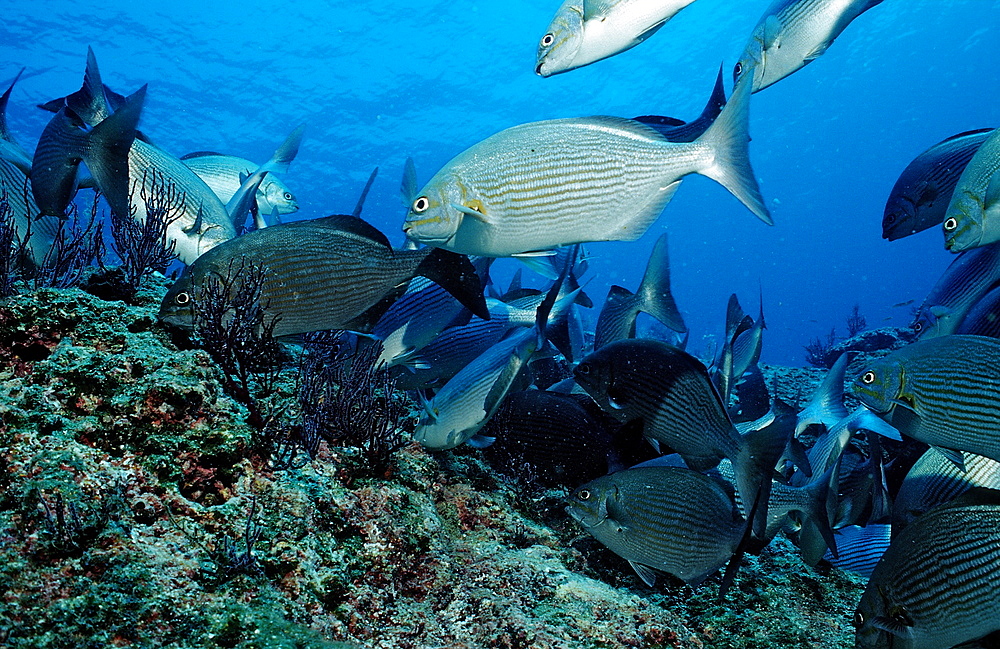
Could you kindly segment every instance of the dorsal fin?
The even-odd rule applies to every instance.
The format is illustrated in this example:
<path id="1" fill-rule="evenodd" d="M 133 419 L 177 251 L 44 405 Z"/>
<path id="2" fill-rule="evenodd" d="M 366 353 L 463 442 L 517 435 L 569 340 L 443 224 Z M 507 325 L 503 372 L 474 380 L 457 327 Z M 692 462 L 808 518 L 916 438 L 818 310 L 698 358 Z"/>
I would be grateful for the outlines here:
<path id="1" fill-rule="evenodd" d="M 288 225 L 294 225 L 298 223 L 308 223 L 312 225 L 348 232 L 371 240 L 392 250 L 392 244 L 383 233 L 367 222 L 353 215 L 332 215 L 309 221 L 298 221 Z"/>
<path id="2" fill-rule="evenodd" d="M 401 198 L 405 206 L 409 208 L 416 196 L 418 189 L 415 165 L 412 158 L 407 157 L 404 168 L 400 189 Z"/>
<path id="3" fill-rule="evenodd" d="M 26 69 L 22 67 L 10 84 L 10 85 L 0 98 L 0 138 L 13 143 L 13 140 L 9 132 L 6 119 L 6 112 L 9 98 L 15 85 Z"/>
<path id="4" fill-rule="evenodd" d="M 353 217 L 360 217 L 365 200 L 374 181 L 377 176 L 379 169 L 377 165 L 371 173 L 365 186 L 360 196 L 352 213 Z"/>
<path id="5" fill-rule="evenodd" d="M 226 155 L 217 152 L 211 151 L 197 151 L 185 155 L 180 157 L 179 160 L 184 160 L 202 157 L 215 156 L 222 156 Z"/>

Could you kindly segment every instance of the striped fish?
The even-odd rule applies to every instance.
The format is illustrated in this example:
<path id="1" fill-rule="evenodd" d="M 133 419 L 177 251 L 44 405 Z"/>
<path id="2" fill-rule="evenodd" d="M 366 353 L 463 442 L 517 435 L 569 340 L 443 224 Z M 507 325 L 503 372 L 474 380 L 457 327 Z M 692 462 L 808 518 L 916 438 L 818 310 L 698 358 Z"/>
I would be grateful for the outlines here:
<path id="1" fill-rule="evenodd" d="M 962 320 L 955 333 L 985 336 L 996 338 L 1000 338 L 1000 287 L 996 287 L 980 298 L 972 307 Z"/>
<path id="2" fill-rule="evenodd" d="M 765 222 L 772 223 L 749 164 L 747 127 L 749 103 L 749 86 L 740 83 L 713 125 L 694 143 L 671 143 L 653 129 L 633 120 L 604 116 L 534 122 L 507 129 L 471 147 L 447 163 L 420 192 L 411 205 L 403 227 L 411 240 L 468 254 L 496 257 L 530 254 L 577 242 L 633 240 L 641 236 L 664 209 L 686 175 L 699 172 L 722 184 Z"/>
<path id="3" fill-rule="evenodd" d="M 950 501 L 976 486 L 1000 490 L 1000 463 L 992 459 L 966 452 L 961 453 L 964 471 L 949 458 L 932 448 L 926 451 L 910 469 L 902 483 L 893 503 L 892 518 L 893 535 L 897 534 L 920 515 L 935 506 Z"/>
<path id="4" fill-rule="evenodd" d="M 981 638 L 1000 629 L 1000 491 L 978 488 L 922 515 L 894 539 L 874 569 L 855 614 L 856 646 L 862 649 L 900 647 L 926 648 L 951 647 Z"/>
<path id="5" fill-rule="evenodd" d="M 746 526 L 731 497 L 715 479 L 685 468 L 663 467 L 630 468 L 598 479 L 579 487 L 568 499 L 567 511 L 590 534 L 616 554 L 627 560 L 646 584 L 652 586 L 657 578 L 654 570 L 671 574 L 694 586 L 721 568 L 736 552 Z"/>
<path id="6" fill-rule="evenodd" d="M 963 320 L 975 304 L 1000 283 L 1000 242 L 973 249 L 960 253 L 948 267 L 923 301 L 911 326 L 920 339 L 924 339 L 956 333 Z"/>
<path id="7" fill-rule="evenodd" d="M 683 333 L 687 330 L 670 290 L 670 278 L 667 242 L 667 235 L 663 234 L 657 240 L 649 259 L 644 276 L 635 294 L 624 288 L 614 284 L 610 289 L 604 306 L 599 316 L 595 331 L 594 350 L 599 349 L 611 342 L 636 337 L 636 320 L 640 312 L 646 312 L 675 331 Z"/>
<path id="8" fill-rule="evenodd" d="M 896 240 L 941 224 L 958 180 L 968 163 L 993 129 L 979 129 L 955 135 L 929 148 L 918 156 L 905 168 L 893 187 L 886 204 L 882 224 L 883 239 Z"/>
<path id="9" fill-rule="evenodd" d="M 656 32 L 671 18 L 695 0 L 566 0 L 559 8 L 537 48 L 535 72 L 544 78 L 581 67 L 612 56 L 636 46 Z"/>
<path id="10" fill-rule="evenodd" d="M 863 527 L 854 525 L 834 530 L 834 536 L 836 540 L 837 556 L 829 552 L 823 555 L 823 559 L 839 569 L 855 573 L 866 579 L 870 578 L 875 567 L 884 554 L 890 544 L 890 528 L 889 524 L 875 523 Z"/>
<path id="11" fill-rule="evenodd" d="M 915 342 L 882 358 L 871 361 L 853 382 L 852 391 L 860 401 L 905 435 L 927 444 L 951 450 L 950 457 L 959 455 L 954 451 L 968 451 L 1000 461 L 1000 340 L 978 336 L 954 335 Z"/>
<path id="12" fill-rule="evenodd" d="M 954 253 L 1000 241 L 1000 129 L 994 129 L 972 157 L 959 178 L 948 206 L 942 226 L 945 239 L 945 247 Z"/>
<path id="13" fill-rule="evenodd" d="M 194 326 L 194 309 L 204 282 L 213 276 L 234 279 L 233 274 L 246 260 L 263 267 L 264 281 L 261 301 L 267 315 L 279 318 L 273 332 L 276 337 L 330 329 L 368 329 L 415 275 L 422 275 L 442 284 L 474 313 L 488 317 L 478 277 L 472 264 L 464 257 L 443 251 L 423 250 L 394 250 L 383 234 L 365 222 L 352 216 L 338 215 L 313 220 L 299 221 L 258 230 L 219 245 L 197 259 L 168 291 L 160 307 L 160 319 L 176 326 L 190 327 Z"/>
<path id="14" fill-rule="evenodd" d="M 228 203 L 239 190 L 245 178 L 250 176 L 261 166 L 249 160 L 235 156 L 209 152 L 195 152 L 179 158 L 210 187 L 222 203 Z M 285 140 L 266 165 L 271 172 L 258 187 L 255 197 L 258 213 L 271 216 L 274 212 L 280 215 L 295 213 L 299 208 L 296 198 L 287 186 L 275 173 L 285 174 L 297 154 L 305 126 L 298 126 Z"/>
<path id="15" fill-rule="evenodd" d="M 775 0 L 767 9 L 754 29 L 741 57 L 734 68 L 734 80 L 739 81 L 752 69 L 753 91 L 757 92 L 777 82 L 795 72 L 822 55 L 832 43 L 852 21 L 866 11 L 879 4 L 883 0 Z"/>

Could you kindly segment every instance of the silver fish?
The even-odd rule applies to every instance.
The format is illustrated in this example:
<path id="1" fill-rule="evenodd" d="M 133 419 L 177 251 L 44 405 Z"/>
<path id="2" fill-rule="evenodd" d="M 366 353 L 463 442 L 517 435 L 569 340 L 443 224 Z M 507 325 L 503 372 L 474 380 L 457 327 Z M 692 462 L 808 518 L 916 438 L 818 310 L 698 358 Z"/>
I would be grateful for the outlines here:
<path id="1" fill-rule="evenodd" d="M 994 129 L 981 145 L 963 171 L 955 187 L 942 224 L 946 248 L 954 253 L 1000 241 L 1000 129 Z"/>
<path id="2" fill-rule="evenodd" d="M 653 129 L 632 120 L 612 117 L 593 117 L 535 122 L 507 129 L 475 145 L 447 163 L 421 191 L 412 204 L 403 227 L 410 240 L 463 253 L 492 257 L 528 254 L 578 242 L 620 240 L 633 240 L 641 236 L 659 215 L 686 174 L 701 173 L 721 183 L 766 223 L 772 223 L 749 164 L 747 127 L 749 86 L 740 83 L 713 125 L 694 143 L 671 143 Z"/>
<path id="3" fill-rule="evenodd" d="M 856 647 L 860 649 L 933 649 L 951 647 L 979 639 L 1000 629 L 1000 491 L 978 488 L 922 515 L 894 539 L 874 569 L 855 614 Z"/>
<path id="4" fill-rule="evenodd" d="M 538 45 L 535 70 L 538 75 L 545 77 L 575 69 L 609 57 L 636 46 L 656 32 L 670 19 L 695 0 L 567 0 L 559 8 Z"/>
<path id="5" fill-rule="evenodd" d="M 294 159 L 298 151 L 305 125 L 300 125 L 290 134 L 265 165 L 259 165 L 240 157 L 210 152 L 195 152 L 179 158 L 206 183 L 223 203 L 230 201 L 240 188 L 244 180 L 262 166 L 271 172 L 258 187 L 256 194 L 256 202 L 259 213 L 269 215 L 275 212 L 280 215 L 293 213 L 299 209 L 298 201 L 285 183 L 274 174 L 286 174 L 289 166 Z"/>
<path id="6" fill-rule="evenodd" d="M 956 185 L 968 163 L 993 129 L 980 129 L 955 135 L 933 146 L 916 157 L 903 171 L 893 187 L 886 204 L 882 223 L 883 239 L 896 240 L 942 223 Z"/>
<path id="7" fill-rule="evenodd" d="M 1000 280 L 1000 242 L 961 252 L 948 267 L 922 303 L 911 327 L 922 340 L 955 333 L 969 312 Z"/>
<path id="8" fill-rule="evenodd" d="M 823 425 L 827 431 L 831 430 L 835 424 L 849 415 L 843 401 L 844 395 L 843 391 L 846 371 L 850 359 L 851 353 L 843 353 L 829 370 L 807 404 L 799 413 L 795 432 L 796 438 L 811 425 L 816 424 Z"/>
<path id="9" fill-rule="evenodd" d="M 755 27 L 740 59 L 734 69 L 734 79 L 738 81 L 751 72 L 754 93 L 761 90 L 788 76 L 821 56 L 832 43 L 852 21 L 866 11 L 881 3 L 882 0 L 776 0 L 768 8 Z"/>

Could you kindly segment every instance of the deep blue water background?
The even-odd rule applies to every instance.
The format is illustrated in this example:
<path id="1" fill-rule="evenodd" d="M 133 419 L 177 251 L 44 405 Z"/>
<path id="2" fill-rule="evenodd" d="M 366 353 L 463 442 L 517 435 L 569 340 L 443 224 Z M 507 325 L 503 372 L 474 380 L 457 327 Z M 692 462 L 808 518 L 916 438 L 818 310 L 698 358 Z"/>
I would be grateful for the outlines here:
<path id="1" fill-rule="evenodd" d="M 49 116 L 34 105 L 79 89 L 88 45 L 95 49 L 105 82 L 123 94 L 150 84 L 141 127 L 158 145 L 177 155 L 209 149 L 265 161 L 296 123 L 309 124 L 302 150 L 284 179 L 300 199 L 299 219 L 349 212 L 374 165 L 382 168 L 363 215 L 399 243 L 404 212 L 397 189 L 405 157 L 414 157 L 421 184 L 453 156 L 496 131 L 527 121 L 595 114 L 621 115 L 660 114 L 693 120 L 706 102 L 720 62 L 725 61 L 726 78 L 769 0 L 696 0 L 647 42 L 611 59 L 545 80 L 533 74 L 535 47 L 560 1 L 263 2 L 215 3 L 189 1 L 88 3 L 7 1 L 0 22 L 0 80 L 6 85 L 22 65 L 35 75 L 18 83 L 7 115 L 14 135 L 30 152 Z M 903 325 L 951 259 L 936 229 L 892 243 L 880 239 L 883 204 L 900 171 L 920 152 L 943 138 L 969 129 L 1000 126 L 1000 0 L 887 0 L 855 21 L 819 60 L 752 98 L 750 157 L 776 224 L 767 228 L 714 181 L 691 175 L 651 230 L 637 242 L 590 244 L 591 270 L 587 291 L 600 303 L 612 282 L 635 289 L 655 238 L 669 231 L 674 294 L 692 333 L 690 349 L 701 354 L 722 329 L 726 298 L 735 291 L 748 312 L 756 313 L 758 282 L 763 288 L 767 330 L 763 357 L 766 362 L 803 365 L 803 345 L 835 328 L 843 336 L 845 318 L 857 302 L 869 326 Z M 913 299 L 914 306 L 892 306 Z"/>

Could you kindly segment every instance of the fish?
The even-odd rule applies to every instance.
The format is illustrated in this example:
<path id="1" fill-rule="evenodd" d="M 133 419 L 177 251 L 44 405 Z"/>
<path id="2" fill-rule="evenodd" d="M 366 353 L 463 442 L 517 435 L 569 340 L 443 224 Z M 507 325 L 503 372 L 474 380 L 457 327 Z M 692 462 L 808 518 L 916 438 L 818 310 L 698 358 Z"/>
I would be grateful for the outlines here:
<path id="1" fill-rule="evenodd" d="M 968 452 L 961 452 L 964 471 L 949 458 L 932 448 L 924 452 L 905 476 L 893 502 L 892 517 L 892 534 L 897 535 L 920 515 L 937 505 L 948 502 L 977 486 L 1000 490 L 1000 462 Z"/>
<path id="2" fill-rule="evenodd" d="M 633 240 L 641 236 L 658 217 L 679 186 L 681 179 L 692 172 L 706 175 L 724 186 L 765 222 L 773 225 L 749 163 L 747 127 L 749 88 L 740 83 L 712 126 L 694 143 L 671 143 L 652 128 L 629 119 L 603 116 L 551 120 L 520 125 L 495 134 L 454 157 L 425 185 L 410 207 L 402 229 L 412 241 L 467 254 L 495 257 L 537 254 L 563 245 L 593 241 Z"/>
<path id="3" fill-rule="evenodd" d="M 748 442 L 751 438 L 741 436 L 731 421 L 718 393 L 712 384 L 705 366 L 690 354 L 660 341 L 640 339 L 629 339 L 611 343 L 585 357 L 574 369 L 574 378 L 603 409 L 625 425 L 641 425 L 643 437 L 661 453 L 668 448 L 682 456 L 688 467 L 697 471 L 705 471 L 717 466 L 724 457 L 732 460 L 737 476 L 736 482 L 744 502 L 757 502 L 759 491 L 771 484 L 765 478 L 773 471 L 774 461 L 767 461 L 768 453 Z M 758 511 L 759 521 L 754 520 L 754 532 L 762 527 L 766 511 L 766 506 Z M 765 493 L 762 502 L 768 502 Z"/>
<path id="4" fill-rule="evenodd" d="M 855 646 L 862 649 L 913 647 L 918 648 L 951 647 L 979 639 L 1000 629 L 1000 491 L 976 488 L 948 503 L 935 508 L 922 515 L 895 537 L 873 570 L 854 616 Z"/>
<path id="5" fill-rule="evenodd" d="M 171 220 L 167 228 L 167 242 L 174 244 L 174 251 L 182 263 L 189 264 L 206 251 L 236 236 L 236 223 L 242 223 L 254 199 L 256 189 L 267 174 L 266 167 L 255 171 L 244 183 L 228 205 L 223 205 L 208 185 L 180 160 L 136 134 L 128 147 L 116 145 L 120 154 L 124 154 L 127 166 L 127 174 L 119 159 L 114 170 L 105 171 L 105 165 L 88 165 L 111 208 L 120 214 L 132 213 L 137 222 L 144 223 L 147 215 L 147 201 L 158 201 L 161 193 L 169 206 Z M 79 91 L 43 105 L 49 109 L 58 108 L 57 118 L 62 114 L 78 119 L 77 128 L 92 125 L 91 138 L 99 123 L 105 122 L 117 101 L 112 99 L 103 83 L 93 50 L 89 47 L 83 86 Z M 45 215 L 56 213 L 58 206 L 50 206 L 35 193 L 36 200 Z M 58 145 L 59 141 L 43 132 L 38 148 L 51 141 Z M 69 194 L 60 189 L 59 202 L 64 210 Z M 47 190 L 54 185 L 47 177 L 36 184 Z M 126 107 L 120 106 L 113 115 L 121 114 Z M 145 86 L 132 97 L 145 94 Z M 65 176 L 58 186 L 67 186 Z"/>
<path id="6" fill-rule="evenodd" d="M 1000 338 L 1000 286 L 992 289 L 978 300 L 969 310 L 967 314 L 963 317 L 955 332 L 957 334 L 965 334 L 986 336 L 994 338 Z"/>
<path id="7" fill-rule="evenodd" d="M 233 273 L 248 262 L 260 267 L 264 277 L 261 301 L 267 318 L 276 318 L 273 335 L 277 337 L 331 329 L 366 331 L 400 294 L 415 275 L 421 275 L 441 284 L 472 312 L 484 318 L 489 317 L 478 276 L 472 264 L 463 256 L 432 249 L 414 250 L 394 250 L 385 235 L 361 219 L 348 215 L 333 216 L 282 224 L 251 232 L 219 245 L 199 257 L 168 290 L 161 304 L 159 318 L 168 324 L 189 329 L 194 327 L 196 307 L 206 281 L 215 277 L 237 280 Z"/>
<path id="8" fill-rule="evenodd" d="M 816 424 L 823 425 L 827 431 L 831 430 L 835 424 L 847 417 L 848 412 L 843 402 L 846 370 L 852 353 L 846 352 L 841 354 L 825 376 L 807 404 L 798 414 L 798 420 L 795 431 L 795 437 L 799 436 L 810 426 Z"/>
<path id="9" fill-rule="evenodd" d="M 890 545 L 890 525 L 883 523 L 876 523 L 863 526 L 853 525 L 840 528 L 833 532 L 836 540 L 837 556 L 829 552 L 823 555 L 823 559 L 837 568 L 846 571 L 854 573 L 866 579 L 870 578 L 875 567 Z"/>
<path id="10" fill-rule="evenodd" d="M 0 98 L 0 159 L 11 164 L 26 176 L 30 173 L 32 162 L 31 156 L 20 146 L 13 136 L 7 123 L 6 113 L 10 97 L 16 83 L 23 75 L 26 68 L 22 68 L 14 78 L 7 89 Z"/>
<path id="11" fill-rule="evenodd" d="M 852 384 L 852 392 L 862 403 L 905 435 L 940 449 L 957 462 L 961 461 L 960 451 L 968 451 L 1000 461 L 1000 408 L 995 407 L 1000 401 L 1000 340 L 972 335 L 951 335 L 916 342 L 868 363 Z"/>
<path id="12" fill-rule="evenodd" d="M 692 142 L 702 135 L 718 116 L 726 103 L 726 98 L 723 80 L 723 70 L 721 66 L 712 93 L 700 116 L 690 122 L 668 117 L 652 115 L 645 115 L 631 118 L 655 129 L 669 141 L 674 142 Z"/>
<path id="13" fill-rule="evenodd" d="M 632 48 L 650 37 L 675 15 L 695 0 L 566 0 L 559 8 L 538 45 L 535 70 L 536 74 L 547 77 L 582 67 Z"/>
<path id="14" fill-rule="evenodd" d="M 239 190 L 244 180 L 262 166 L 240 157 L 205 151 L 185 154 L 179 158 L 210 187 L 222 203 L 227 203 Z M 255 198 L 258 213 L 269 215 L 276 211 L 280 216 L 296 212 L 300 208 L 296 198 L 287 186 L 275 173 L 287 173 L 289 165 L 297 155 L 305 127 L 300 124 L 285 140 L 265 166 L 271 172 L 258 187 Z"/>
<path id="15" fill-rule="evenodd" d="M 945 239 L 945 247 L 952 252 L 958 252 L 1000 241 L 1000 129 L 994 129 L 969 161 L 958 180 L 947 208 L 942 226 Z"/>
<path id="16" fill-rule="evenodd" d="M 734 82 L 751 76 L 753 93 L 762 90 L 790 75 L 821 56 L 850 23 L 866 11 L 880 4 L 883 0 L 774 0 L 755 27 L 733 72 Z"/>
<path id="17" fill-rule="evenodd" d="M 516 380 L 534 354 L 544 349 L 546 324 L 570 264 L 567 264 L 563 274 L 549 290 L 537 310 L 534 327 L 516 329 L 464 367 L 443 386 L 430 401 L 424 401 L 422 414 L 413 433 L 414 439 L 430 450 L 448 450 L 467 442 L 475 446 L 488 446 L 494 439 L 477 435 L 497 411 Z"/>
<path id="18" fill-rule="evenodd" d="M 675 331 L 685 333 L 687 329 L 670 290 L 670 280 L 669 261 L 666 234 L 662 234 L 655 244 L 639 287 L 635 294 L 623 287 L 614 284 L 610 289 L 596 325 L 594 346 L 595 350 L 617 340 L 636 337 L 636 320 L 640 312 L 647 313 Z"/>
<path id="19" fill-rule="evenodd" d="M 628 469 L 598 478 L 576 489 L 568 499 L 567 512 L 591 535 L 613 552 L 627 560 L 642 580 L 649 586 L 655 585 L 657 571 L 673 575 L 694 586 L 724 566 L 737 552 L 746 527 L 730 494 L 714 479 L 686 468 L 668 467 L 641 467 Z"/>
<path id="20" fill-rule="evenodd" d="M 568 395 L 533 389 L 509 394 L 496 414 L 482 431 L 483 435 L 495 438 L 495 442 L 483 451 L 490 464 L 502 467 L 506 464 L 527 464 L 538 479 L 547 484 L 560 484 L 575 487 L 607 473 L 612 463 L 612 441 L 599 419 L 584 406 L 580 395 Z"/>
<path id="21" fill-rule="evenodd" d="M 956 333 L 969 311 L 991 290 L 1000 284 L 1000 242 L 959 253 L 941 276 L 919 307 L 911 328 L 921 340 Z"/>
<path id="22" fill-rule="evenodd" d="M 973 156 L 994 129 L 978 129 L 957 134 L 934 145 L 919 155 L 905 168 L 892 188 L 885 207 L 882 224 L 882 237 L 888 240 L 896 240 L 941 224 L 959 178 Z"/>

